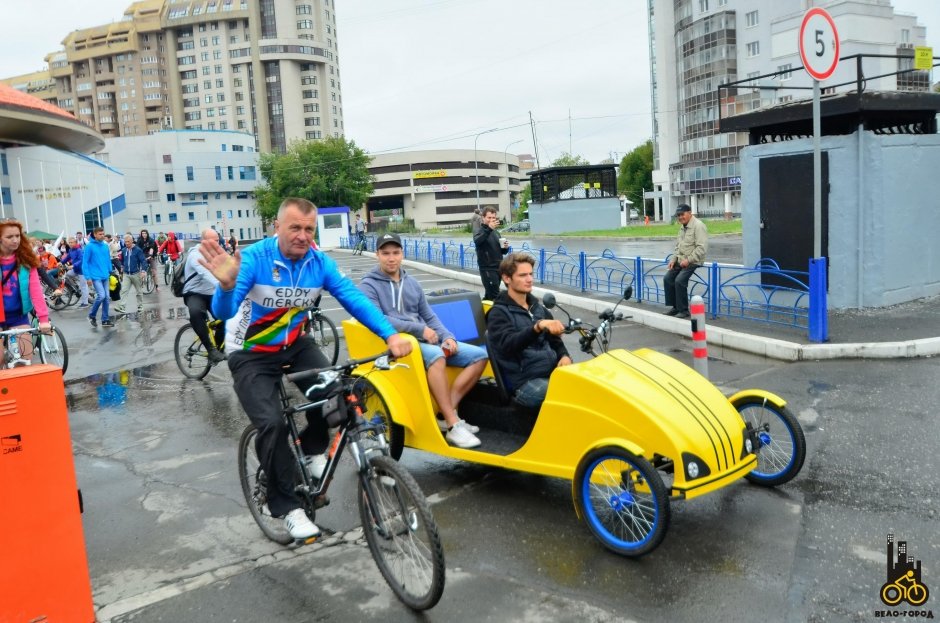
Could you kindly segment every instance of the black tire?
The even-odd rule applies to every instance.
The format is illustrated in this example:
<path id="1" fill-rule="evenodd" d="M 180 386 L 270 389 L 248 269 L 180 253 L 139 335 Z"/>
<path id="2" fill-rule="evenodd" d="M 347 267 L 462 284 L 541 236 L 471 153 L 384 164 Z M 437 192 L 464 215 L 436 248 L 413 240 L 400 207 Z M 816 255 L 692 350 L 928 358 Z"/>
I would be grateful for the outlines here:
<path id="1" fill-rule="evenodd" d="M 658 473 L 646 459 L 617 446 L 607 446 L 590 451 L 579 462 L 573 484 L 574 503 L 594 536 L 609 550 L 628 557 L 639 557 L 652 551 L 661 543 L 667 531 L 670 519 L 670 505 L 667 491 Z"/>
<path id="2" fill-rule="evenodd" d="M 47 303 L 50 308 L 56 311 L 60 311 L 68 306 L 66 299 L 65 300 L 66 293 L 60 296 L 54 296 L 51 289 L 46 285 L 45 289 Z"/>
<path id="3" fill-rule="evenodd" d="M 54 326 L 52 335 L 37 334 L 33 340 L 34 350 L 38 350 L 40 362 L 61 367 L 63 375 L 66 373 L 69 359 L 67 343 L 62 332 L 59 328 Z"/>
<path id="4" fill-rule="evenodd" d="M 251 515 L 267 538 L 282 545 L 288 544 L 293 541 L 282 520 L 271 515 L 267 506 L 265 477 L 260 465 L 256 451 L 255 443 L 257 432 L 253 425 L 249 424 L 242 433 L 239 443 L 238 454 L 238 463 L 239 477 L 243 493 Z"/>
<path id="5" fill-rule="evenodd" d="M 64 288 L 63 299 L 64 297 L 66 307 L 71 307 L 78 303 L 81 297 L 80 291 L 77 287 L 66 281 Z"/>
<path id="6" fill-rule="evenodd" d="M 172 274 L 174 266 L 174 262 L 168 261 L 164 265 L 164 280 L 166 285 L 169 286 L 172 279 Z"/>
<path id="7" fill-rule="evenodd" d="M 176 335 L 174 346 L 175 359 L 182 374 L 188 378 L 199 380 L 205 378 L 212 366 L 208 358 L 208 353 L 189 322 L 180 328 Z"/>
<path id="8" fill-rule="evenodd" d="M 402 466 L 388 456 L 374 456 L 365 474 L 361 475 L 358 495 L 360 516 L 365 536 L 371 553 L 382 575 L 397 597 L 411 609 L 421 611 L 429 609 L 437 604 L 443 593 L 445 581 L 445 563 L 442 543 L 428 503 L 415 480 Z"/>
<path id="9" fill-rule="evenodd" d="M 330 365 L 335 365 L 338 359 L 339 353 L 339 337 L 337 329 L 334 322 L 328 317 L 320 313 L 313 316 L 309 323 L 308 332 L 308 337 L 313 340 L 321 351 L 330 361 Z"/>
<path id="10" fill-rule="evenodd" d="M 788 482 L 799 473 L 805 460 L 806 446 L 804 433 L 796 417 L 788 410 L 763 401 L 751 401 L 735 405 L 742 418 L 750 428 L 756 430 L 760 444 L 757 467 L 744 477 L 751 482 L 760 486 L 772 487 Z"/>
<path id="11" fill-rule="evenodd" d="M 389 447 L 389 454 L 396 460 L 400 459 L 403 452 L 405 435 L 403 427 L 392 420 L 388 406 L 381 394 L 373 384 L 365 378 L 358 378 L 354 386 L 354 390 L 359 397 L 363 410 L 363 416 L 367 421 L 378 415 L 384 424 L 386 437 Z"/>
<path id="12" fill-rule="evenodd" d="M 155 283 L 153 278 L 152 271 L 148 270 L 142 284 L 144 293 L 149 294 L 153 292 L 155 288 Z"/>

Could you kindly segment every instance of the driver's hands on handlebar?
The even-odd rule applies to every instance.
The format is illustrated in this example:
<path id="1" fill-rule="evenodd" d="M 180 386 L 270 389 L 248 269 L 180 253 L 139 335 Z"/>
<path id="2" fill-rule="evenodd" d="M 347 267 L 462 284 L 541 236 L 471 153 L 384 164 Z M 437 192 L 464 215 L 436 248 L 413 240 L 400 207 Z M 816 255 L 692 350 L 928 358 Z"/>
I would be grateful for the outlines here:
<path id="1" fill-rule="evenodd" d="M 52 326 L 51 322 L 40 322 L 38 326 L 41 333 L 48 335 L 52 335 Z"/>
<path id="2" fill-rule="evenodd" d="M 400 335 L 396 333 L 389 337 L 386 341 L 388 348 L 392 358 L 397 359 L 408 355 L 412 350 L 412 344 Z"/>
<path id="3" fill-rule="evenodd" d="M 552 319 L 553 320 L 543 319 L 537 321 L 534 326 L 535 333 L 539 333 L 546 331 L 553 335 L 559 335 L 563 334 L 565 330 L 565 326 L 561 321 Z"/>

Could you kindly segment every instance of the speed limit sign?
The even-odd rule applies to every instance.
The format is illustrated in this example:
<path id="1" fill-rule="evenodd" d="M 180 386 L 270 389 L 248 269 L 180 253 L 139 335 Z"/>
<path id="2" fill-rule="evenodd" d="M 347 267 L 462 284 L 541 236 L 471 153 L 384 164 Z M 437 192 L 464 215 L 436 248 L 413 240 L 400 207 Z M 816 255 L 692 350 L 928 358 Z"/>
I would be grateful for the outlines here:
<path id="1" fill-rule="evenodd" d="M 840 50 L 839 38 L 834 21 L 830 14 L 822 8 L 812 8 L 805 13 L 800 29 L 799 40 L 799 48 L 801 60 L 806 70 L 814 79 L 822 81 L 830 77 L 835 70 L 839 60 Z"/>

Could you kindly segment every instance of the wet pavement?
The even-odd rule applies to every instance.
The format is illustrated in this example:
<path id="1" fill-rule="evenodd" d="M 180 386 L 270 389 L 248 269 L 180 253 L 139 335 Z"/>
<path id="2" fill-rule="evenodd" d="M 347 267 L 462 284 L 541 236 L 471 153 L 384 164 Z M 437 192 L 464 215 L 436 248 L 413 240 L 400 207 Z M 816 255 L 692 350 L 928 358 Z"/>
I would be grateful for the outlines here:
<path id="1" fill-rule="evenodd" d="M 144 317 L 121 319 L 113 330 L 91 329 L 80 310 L 68 310 L 54 317 L 69 341 L 71 358 L 66 387 L 78 480 L 86 503 L 83 521 L 96 610 L 100 621 L 546 621 L 868 621 L 884 606 L 877 597 L 885 578 L 884 541 L 889 530 L 909 543 L 909 553 L 923 562 L 925 584 L 935 583 L 940 557 L 936 491 L 940 491 L 940 470 L 934 449 L 940 435 L 938 359 L 782 363 L 726 349 L 711 355 L 710 378 L 725 392 L 756 386 L 782 395 L 805 429 L 809 453 L 803 471 L 794 481 L 774 490 L 741 483 L 690 501 L 673 503 L 670 530 L 659 549 L 637 561 L 606 552 L 573 513 L 570 482 L 455 461 L 407 449 L 402 459 L 429 498 L 445 544 L 448 582 L 440 605 L 420 616 L 401 605 L 384 584 L 361 538 L 351 465 L 341 469 L 331 493 L 332 504 L 318 513 L 317 522 L 331 535 L 312 547 L 284 548 L 266 540 L 248 514 L 237 478 L 236 443 L 247 420 L 235 398 L 226 366 L 216 367 L 203 382 L 183 379 L 172 358 L 173 336 L 186 319 L 180 301 L 163 292 L 149 298 Z M 615 347 L 649 346 L 690 364 L 690 343 L 684 337 L 626 323 L 614 333 Z M 355 278 L 372 268 L 374 259 L 334 253 L 342 269 Z M 461 285 L 453 280 L 413 270 L 427 291 Z M 328 296 L 322 305 L 337 323 L 346 315 Z M 908 323 L 920 318 L 924 310 L 912 310 Z"/>

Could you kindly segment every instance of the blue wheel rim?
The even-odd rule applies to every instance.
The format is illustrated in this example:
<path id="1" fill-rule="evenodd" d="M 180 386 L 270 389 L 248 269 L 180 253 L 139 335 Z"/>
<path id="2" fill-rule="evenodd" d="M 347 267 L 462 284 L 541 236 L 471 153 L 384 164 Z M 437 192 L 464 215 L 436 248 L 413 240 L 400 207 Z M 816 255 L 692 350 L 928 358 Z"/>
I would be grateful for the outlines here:
<path id="1" fill-rule="evenodd" d="M 760 480 L 771 480 L 788 471 L 792 466 L 796 458 L 796 441 L 792 431 L 780 413 L 770 405 L 745 405 L 739 411 L 742 417 L 754 427 L 759 429 L 757 435 L 761 445 L 758 454 L 758 466 L 749 474 L 754 478 Z M 755 412 L 761 413 L 755 419 L 748 415 Z M 770 425 L 770 431 L 762 430 L 765 423 Z"/>
<path id="2" fill-rule="evenodd" d="M 653 493 L 626 490 L 614 484 L 617 475 L 626 470 L 638 471 L 633 463 L 621 456 L 610 454 L 599 456 L 589 464 L 580 483 L 582 504 L 585 518 L 595 534 L 608 545 L 621 550 L 640 549 L 649 542 L 655 533 L 660 520 L 659 509 Z M 620 464 L 616 470 L 603 467 L 600 474 L 607 484 L 592 483 L 592 476 L 603 463 L 614 461 Z"/>

